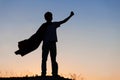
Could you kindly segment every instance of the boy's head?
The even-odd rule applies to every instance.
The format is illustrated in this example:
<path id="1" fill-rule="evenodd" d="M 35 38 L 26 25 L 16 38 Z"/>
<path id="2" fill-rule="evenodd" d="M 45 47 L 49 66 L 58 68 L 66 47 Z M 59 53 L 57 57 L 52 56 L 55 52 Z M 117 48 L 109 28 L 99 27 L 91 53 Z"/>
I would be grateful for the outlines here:
<path id="1" fill-rule="evenodd" d="M 47 22 L 51 22 L 53 18 L 52 15 L 52 13 L 50 12 L 46 12 L 44 15 L 44 17 Z"/>

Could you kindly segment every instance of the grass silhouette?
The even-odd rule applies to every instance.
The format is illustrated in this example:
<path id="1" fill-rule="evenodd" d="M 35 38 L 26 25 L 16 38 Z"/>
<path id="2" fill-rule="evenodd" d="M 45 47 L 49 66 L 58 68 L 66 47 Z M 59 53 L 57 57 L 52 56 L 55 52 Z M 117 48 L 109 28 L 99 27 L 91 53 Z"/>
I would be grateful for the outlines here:
<path id="1" fill-rule="evenodd" d="M 52 76 L 48 75 L 45 77 L 41 77 L 41 76 L 37 74 L 25 75 L 27 74 L 21 75 L 19 73 L 19 75 L 14 72 L 7 72 L 9 71 L 6 72 L 0 71 L 0 80 L 7 80 L 5 79 L 10 80 L 86 80 L 85 77 L 84 78 L 82 74 L 78 74 L 80 75 L 74 73 L 64 74 L 60 74 L 61 77 L 56 78 Z"/>
<path id="2" fill-rule="evenodd" d="M 33 76 L 29 77 L 28 76 L 24 77 L 1 77 L 0 80 L 73 80 L 71 79 L 62 77 L 58 77 L 48 76 L 43 77 L 39 76 Z"/>

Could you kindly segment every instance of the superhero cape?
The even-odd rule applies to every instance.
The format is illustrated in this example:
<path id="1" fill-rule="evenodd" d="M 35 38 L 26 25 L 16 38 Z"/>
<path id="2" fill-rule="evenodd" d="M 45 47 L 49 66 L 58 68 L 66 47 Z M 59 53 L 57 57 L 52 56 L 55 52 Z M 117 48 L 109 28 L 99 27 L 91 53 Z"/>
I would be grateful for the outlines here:
<path id="1" fill-rule="evenodd" d="M 19 50 L 15 51 L 15 54 L 18 55 L 18 54 L 22 56 L 23 56 L 37 49 L 42 41 L 43 39 L 43 37 L 47 27 L 47 24 L 44 23 L 38 30 L 35 34 L 34 34 L 28 39 L 23 40 L 19 42 L 18 41 L 18 46 Z"/>

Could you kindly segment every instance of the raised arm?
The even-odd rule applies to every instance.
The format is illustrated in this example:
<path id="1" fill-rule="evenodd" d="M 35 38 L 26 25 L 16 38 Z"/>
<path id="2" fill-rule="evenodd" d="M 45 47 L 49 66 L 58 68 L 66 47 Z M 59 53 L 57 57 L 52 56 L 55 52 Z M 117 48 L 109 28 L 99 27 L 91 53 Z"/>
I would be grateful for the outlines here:
<path id="1" fill-rule="evenodd" d="M 60 24 L 62 24 L 68 21 L 74 14 L 74 12 L 72 10 L 70 14 L 67 18 L 63 19 L 65 20 L 60 21 Z"/>

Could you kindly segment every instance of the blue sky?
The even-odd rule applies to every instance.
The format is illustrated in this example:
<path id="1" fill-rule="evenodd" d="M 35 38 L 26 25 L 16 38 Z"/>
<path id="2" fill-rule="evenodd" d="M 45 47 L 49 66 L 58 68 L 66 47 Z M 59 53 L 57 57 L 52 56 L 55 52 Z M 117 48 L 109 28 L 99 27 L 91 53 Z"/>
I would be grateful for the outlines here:
<path id="1" fill-rule="evenodd" d="M 22 58 L 22 57 L 14 55 L 14 51 L 18 49 L 17 46 L 17 42 L 28 38 L 33 34 L 34 34 L 41 24 L 45 22 L 44 17 L 43 17 L 45 12 L 47 11 L 51 11 L 53 13 L 54 17 L 53 21 L 58 21 L 62 20 L 68 16 L 69 16 L 70 12 L 74 11 L 75 15 L 66 23 L 62 25 L 61 26 L 58 30 L 58 39 L 59 39 L 57 44 L 58 48 L 58 54 L 57 58 L 60 68 L 59 73 L 69 74 L 70 73 L 83 74 L 87 79 L 88 80 L 100 80 L 101 78 L 115 80 L 115 78 L 117 79 L 120 73 L 120 68 L 119 70 L 120 64 L 120 22 L 120 4 L 119 6 L 120 1 L 118 0 L 64 0 L 59 0 L 61 1 L 55 0 L 51 1 L 45 0 L 0 0 L 0 38 L 1 36 L 0 43 L 0 71 L 12 71 L 20 73 L 21 72 L 28 71 L 34 74 L 40 74 L 41 54 L 41 44 L 40 46 L 37 50 L 29 54 Z M 52 73 L 51 72 L 50 63 L 50 59 L 48 59 L 48 74 Z M 109 77 L 113 74 L 113 78 Z M 117 78 L 115 74 L 118 74 Z M 18 66 L 23 66 L 22 68 Z M 66 67 L 71 66 L 68 68 Z M 94 78 L 92 77 L 95 76 Z"/>

